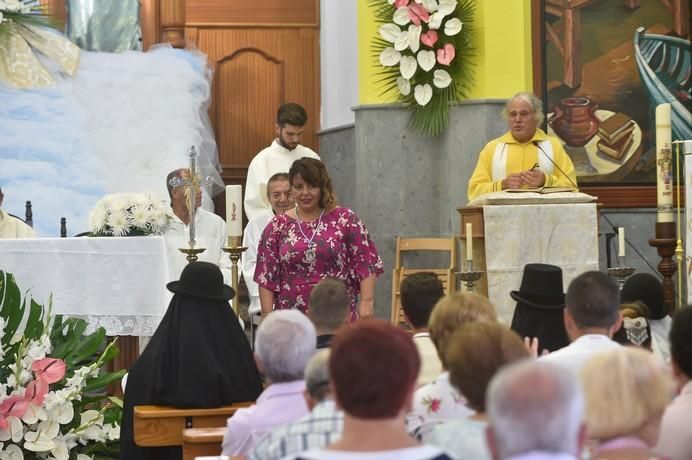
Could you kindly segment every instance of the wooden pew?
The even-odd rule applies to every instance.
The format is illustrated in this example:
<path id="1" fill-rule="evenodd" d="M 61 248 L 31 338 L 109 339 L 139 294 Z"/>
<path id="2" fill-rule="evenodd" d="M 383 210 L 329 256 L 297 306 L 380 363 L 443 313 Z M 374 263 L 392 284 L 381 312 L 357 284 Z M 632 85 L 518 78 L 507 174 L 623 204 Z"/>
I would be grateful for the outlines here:
<path id="1" fill-rule="evenodd" d="M 188 428 L 183 431 L 183 460 L 193 460 L 199 456 L 217 456 L 221 454 L 221 446 L 226 426 L 214 428 Z"/>
<path id="2" fill-rule="evenodd" d="M 135 444 L 142 447 L 183 446 L 183 429 L 191 428 L 225 427 L 227 418 L 233 415 L 238 409 L 251 406 L 255 402 L 242 402 L 227 406 L 209 409 L 178 409 L 170 407 L 145 405 L 135 406 L 133 426 Z"/>

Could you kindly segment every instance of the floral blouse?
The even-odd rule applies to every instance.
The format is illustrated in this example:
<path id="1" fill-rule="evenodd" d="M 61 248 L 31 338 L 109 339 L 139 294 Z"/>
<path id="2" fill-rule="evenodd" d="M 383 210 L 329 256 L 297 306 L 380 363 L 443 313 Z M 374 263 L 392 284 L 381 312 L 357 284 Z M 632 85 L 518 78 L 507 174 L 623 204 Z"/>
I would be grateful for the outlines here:
<path id="1" fill-rule="evenodd" d="M 423 443 L 431 443 L 431 436 L 435 426 L 446 421 L 464 418 L 472 415 L 474 411 L 467 406 L 465 398 L 450 384 L 448 372 L 444 372 L 432 382 L 416 390 L 414 397 L 412 412 L 407 415 L 406 424 L 408 433 Z"/>
<path id="2" fill-rule="evenodd" d="M 323 278 L 330 277 L 343 280 L 346 284 L 351 300 L 351 320 L 356 320 L 356 307 L 360 292 L 360 281 L 372 275 L 379 276 L 383 271 L 383 264 L 371 239 L 366 228 L 353 211 L 347 208 L 337 207 L 313 222 L 300 222 L 284 214 L 275 216 L 264 229 L 258 249 L 256 268 L 254 278 L 258 285 L 274 292 L 274 309 L 284 309 L 297 308 L 306 314 L 310 290 Z"/>

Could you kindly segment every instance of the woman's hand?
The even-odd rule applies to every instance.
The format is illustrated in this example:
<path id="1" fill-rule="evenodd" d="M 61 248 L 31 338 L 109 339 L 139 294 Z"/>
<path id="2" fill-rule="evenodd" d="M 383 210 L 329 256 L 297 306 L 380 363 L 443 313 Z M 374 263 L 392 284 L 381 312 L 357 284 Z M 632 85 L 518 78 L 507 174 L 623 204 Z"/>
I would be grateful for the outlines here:
<path id="1" fill-rule="evenodd" d="M 374 299 L 361 299 L 358 305 L 358 309 L 359 319 L 372 319 L 374 316 Z"/>

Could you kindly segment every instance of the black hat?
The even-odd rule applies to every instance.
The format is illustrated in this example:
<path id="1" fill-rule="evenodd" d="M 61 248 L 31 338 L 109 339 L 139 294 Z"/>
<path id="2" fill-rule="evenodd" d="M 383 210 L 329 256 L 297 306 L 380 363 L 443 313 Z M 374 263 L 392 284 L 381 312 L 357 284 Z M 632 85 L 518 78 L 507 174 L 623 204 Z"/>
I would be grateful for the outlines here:
<path id="1" fill-rule="evenodd" d="M 510 296 L 516 301 L 535 308 L 550 309 L 562 309 L 565 305 L 562 276 L 562 270 L 557 266 L 547 264 L 535 263 L 525 265 L 519 291 L 511 291 Z"/>
<path id="2" fill-rule="evenodd" d="M 621 298 L 621 303 L 627 303 L 639 301 L 645 304 L 649 311 L 649 318 L 656 320 L 664 318 L 667 314 L 667 306 L 664 302 L 664 294 L 661 281 L 654 275 L 647 273 L 638 273 L 628 278 L 622 287 Z"/>
<path id="3" fill-rule="evenodd" d="M 231 300 L 235 295 L 234 290 L 223 283 L 223 276 L 218 266 L 214 264 L 206 262 L 191 262 L 183 270 L 179 281 L 174 281 L 167 284 L 167 288 L 173 293 L 186 295 L 205 299 L 220 300 Z"/>

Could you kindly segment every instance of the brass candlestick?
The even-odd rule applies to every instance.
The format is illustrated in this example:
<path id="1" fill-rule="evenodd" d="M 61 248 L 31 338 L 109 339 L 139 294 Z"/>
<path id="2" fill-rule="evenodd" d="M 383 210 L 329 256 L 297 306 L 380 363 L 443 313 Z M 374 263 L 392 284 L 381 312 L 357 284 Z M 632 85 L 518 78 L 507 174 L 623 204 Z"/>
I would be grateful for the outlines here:
<path id="1" fill-rule="evenodd" d="M 612 267 L 608 268 L 608 275 L 616 279 L 621 291 L 622 289 L 627 278 L 628 278 L 635 272 L 635 268 L 633 267 L 624 266 L 624 256 L 618 256 L 618 267 Z"/>
<path id="2" fill-rule="evenodd" d="M 239 281 L 238 266 L 238 262 L 240 259 L 242 253 L 247 250 L 247 247 L 242 247 L 242 236 L 228 236 L 227 247 L 222 248 L 223 251 L 229 254 L 230 259 L 232 263 L 231 274 L 232 287 L 235 293 L 235 295 L 232 301 L 232 307 L 238 317 L 239 315 L 239 304 L 238 285 Z"/>
<path id="3" fill-rule="evenodd" d="M 466 260 L 466 271 L 457 272 L 455 273 L 457 280 L 457 282 L 462 281 L 464 282 L 468 291 L 473 291 L 475 283 L 482 278 L 484 272 L 480 271 L 473 271 L 473 260 Z"/>
<path id="4" fill-rule="evenodd" d="M 198 255 L 206 250 L 206 248 L 195 248 L 194 245 L 189 246 L 191 247 L 185 248 L 179 248 L 179 249 L 182 253 L 186 254 L 186 258 L 188 262 L 188 263 L 197 261 L 198 259 Z"/>

